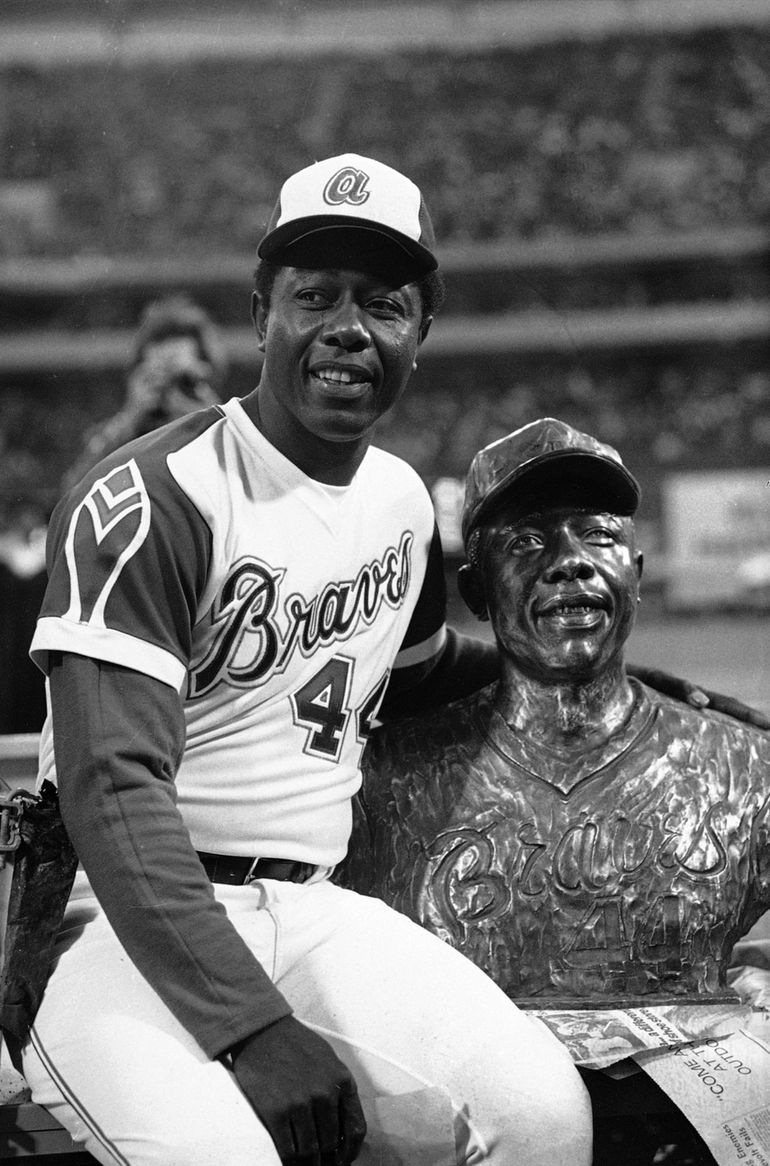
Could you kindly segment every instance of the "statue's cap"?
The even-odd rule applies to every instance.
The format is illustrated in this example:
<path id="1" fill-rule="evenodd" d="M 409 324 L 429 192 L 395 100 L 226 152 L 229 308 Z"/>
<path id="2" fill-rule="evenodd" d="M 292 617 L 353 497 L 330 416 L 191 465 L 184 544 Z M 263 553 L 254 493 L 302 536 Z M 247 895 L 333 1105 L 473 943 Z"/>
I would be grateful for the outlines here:
<path id="1" fill-rule="evenodd" d="M 547 417 L 535 421 L 486 446 L 475 455 L 467 475 L 462 522 L 462 532 L 466 547 L 473 531 L 500 502 L 509 500 L 517 493 L 530 497 L 540 487 L 566 477 L 594 488 L 597 501 L 603 509 L 621 515 L 633 515 L 639 506 L 641 491 L 637 481 L 624 465 L 618 451 L 558 419 Z"/>

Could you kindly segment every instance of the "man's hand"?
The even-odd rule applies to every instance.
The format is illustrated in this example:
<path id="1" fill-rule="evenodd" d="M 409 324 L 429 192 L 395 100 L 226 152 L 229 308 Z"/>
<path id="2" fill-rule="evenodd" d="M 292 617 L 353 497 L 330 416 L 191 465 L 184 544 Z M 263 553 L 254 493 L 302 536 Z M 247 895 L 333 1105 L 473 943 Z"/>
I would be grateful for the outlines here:
<path id="1" fill-rule="evenodd" d="M 288 1016 L 243 1041 L 232 1050 L 232 1065 L 238 1084 L 270 1134 L 284 1166 L 347 1166 L 356 1159 L 364 1139 L 366 1126 L 355 1083 L 347 1067 L 338 1058 L 328 1043 L 293 1017 Z"/>
<path id="2" fill-rule="evenodd" d="M 671 675 L 661 670 L 634 665 L 628 667 L 629 673 L 650 687 L 671 697 L 697 708 L 708 708 L 714 711 L 725 714 L 745 723 L 764 730 L 770 730 L 770 719 L 761 712 L 734 698 L 707 690 L 689 681 Z"/>
<path id="3" fill-rule="evenodd" d="M 211 386 L 212 369 L 210 364 L 197 358 L 185 348 L 176 351 L 170 343 L 148 345 L 146 355 L 131 371 L 127 380 L 127 403 L 135 412 L 152 414 L 157 413 L 170 420 L 219 401 L 219 397 Z"/>

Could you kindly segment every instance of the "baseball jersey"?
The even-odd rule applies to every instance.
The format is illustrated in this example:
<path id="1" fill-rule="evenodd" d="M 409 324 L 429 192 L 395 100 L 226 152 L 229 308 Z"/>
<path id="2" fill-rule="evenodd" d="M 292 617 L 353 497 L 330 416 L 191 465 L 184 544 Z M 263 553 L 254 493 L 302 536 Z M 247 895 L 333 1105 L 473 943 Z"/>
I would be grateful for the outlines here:
<path id="1" fill-rule="evenodd" d="M 424 718 L 405 720 L 377 730 L 365 759 L 363 798 L 367 828 L 355 831 L 346 884 L 378 895 L 450 943 L 486 970 L 511 997 L 538 1002 L 609 1002 L 722 993 L 732 947 L 770 905 L 770 737 L 720 714 L 698 711 L 632 682 L 636 702 L 629 720 L 601 747 L 557 752 L 512 730 L 495 707 L 495 686 Z"/>
<path id="2" fill-rule="evenodd" d="M 351 485 L 337 488 L 310 479 L 259 434 L 237 399 L 178 421 L 121 449 L 101 463 L 55 510 L 49 538 L 49 584 L 31 653 L 45 670 L 50 651 L 70 652 L 134 669 L 176 688 L 182 696 L 187 740 L 176 778 L 177 802 L 196 849 L 234 855 L 270 855 L 332 866 L 344 856 L 350 828 L 350 801 L 360 782 L 359 758 L 394 664 L 414 672 L 440 654 L 444 640 L 444 584 L 431 500 L 417 475 L 402 460 L 370 447 Z M 42 777 L 55 778 L 50 718 L 44 728 Z"/>

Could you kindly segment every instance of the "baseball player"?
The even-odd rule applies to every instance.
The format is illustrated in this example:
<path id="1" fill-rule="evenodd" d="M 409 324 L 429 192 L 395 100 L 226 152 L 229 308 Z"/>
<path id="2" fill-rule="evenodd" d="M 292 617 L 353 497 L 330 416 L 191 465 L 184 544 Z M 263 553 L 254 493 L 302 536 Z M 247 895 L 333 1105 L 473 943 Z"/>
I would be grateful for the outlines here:
<path id="1" fill-rule="evenodd" d="M 461 590 L 472 612 L 491 621 L 503 665 L 500 683 L 438 712 L 378 729 L 365 768 L 364 790 L 375 853 L 360 852 L 348 882 L 383 897 L 483 967 L 511 997 L 546 1006 L 615 1006 L 724 998 L 734 944 L 770 906 L 770 739 L 767 734 L 715 712 L 698 710 L 654 692 L 627 674 L 622 654 L 637 611 L 642 560 L 633 531 L 640 489 L 613 449 L 555 419 L 547 418 L 524 427 L 477 453 L 468 476 L 463 521 L 467 563 L 460 571 Z"/>
<path id="2" fill-rule="evenodd" d="M 48 560 L 50 583 L 31 650 L 47 676 L 51 709 L 42 738 L 40 777 L 58 781 L 62 815 L 81 862 L 58 942 L 56 961 L 22 1059 L 33 1093 L 101 1163 L 149 1166 L 340 1164 L 366 1159 L 365 1118 L 382 1098 L 404 1109 L 391 1134 L 408 1160 L 426 1151 L 428 1099 L 442 1098 L 456 1162 L 586 1164 L 591 1160 L 589 1106 L 579 1077 L 558 1043 L 532 1024 L 474 964 L 385 904 L 335 886 L 327 876 L 345 854 L 361 754 L 386 689 L 462 694 L 489 680 L 497 667 L 489 653 L 446 632 L 440 548 L 428 493 L 405 463 L 370 446 L 371 427 L 403 392 L 441 296 L 430 223 L 419 189 L 402 174 L 372 159 L 346 154 L 314 164 L 286 180 L 260 249 L 253 314 L 264 369 L 249 396 L 192 413 L 113 452 L 61 501 L 50 526 Z"/>

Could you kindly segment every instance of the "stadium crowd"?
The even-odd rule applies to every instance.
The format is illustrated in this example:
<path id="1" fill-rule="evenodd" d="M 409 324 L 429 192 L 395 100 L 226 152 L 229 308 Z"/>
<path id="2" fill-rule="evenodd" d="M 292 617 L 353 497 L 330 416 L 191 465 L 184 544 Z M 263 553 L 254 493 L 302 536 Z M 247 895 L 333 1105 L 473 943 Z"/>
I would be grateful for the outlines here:
<path id="1" fill-rule="evenodd" d="M 770 165 L 765 147 L 770 129 L 770 29 L 699 30 L 678 37 L 646 35 L 463 55 L 430 51 L 361 57 L 181 62 L 173 66 L 113 60 L 108 66 L 6 67 L 0 74 L 2 100 L 0 198 L 17 184 L 40 188 L 40 231 L 24 232 L 9 214 L 0 233 L 0 255 L 173 252 L 180 248 L 237 253 L 252 246 L 268 214 L 275 182 L 309 158 L 353 148 L 402 165 L 427 192 L 441 242 L 582 235 L 598 232 L 648 233 L 765 223 L 769 207 Z"/>
<path id="2" fill-rule="evenodd" d="M 571 240 L 596 235 L 665 240 L 670 233 L 765 228 L 770 210 L 770 27 L 751 30 L 695 29 L 674 36 L 643 33 L 463 55 L 429 50 L 367 56 L 176 62 L 173 67 L 116 58 L 107 65 L 9 66 L 0 69 L 0 260 L 108 255 L 183 256 L 250 253 L 268 216 L 276 183 L 309 158 L 352 148 L 397 164 L 426 189 L 440 244 Z M 444 476 L 461 477 L 474 450 L 536 415 L 553 413 L 616 444 L 649 484 L 646 498 L 654 507 L 658 480 L 671 468 L 770 462 L 770 429 L 764 405 L 770 388 L 765 351 L 757 344 L 711 352 L 648 350 L 640 358 L 621 351 L 585 362 L 579 350 L 527 359 L 484 353 L 422 362 L 412 391 L 380 428 L 379 441 L 414 464 L 429 483 Z M 672 291 L 670 272 L 656 286 L 654 270 L 643 284 L 631 270 L 581 271 L 465 280 L 444 312 L 551 311 L 558 332 L 560 310 L 662 302 L 668 294 L 679 302 L 766 297 L 768 273 L 757 258 L 750 273 L 739 265 L 718 289 L 704 260 Z M 52 375 L 33 390 L 5 383 L 0 396 L 0 435 L 15 467 L 5 495 L 42 497 L 40 483 L 58 483 L 77 453 L 83 429 L 119 408 L 118 386 L 85 375 L 80 383 Z M 135 327 L 116 296 L 110 327 Z M 247 325 L 245 287 L 242 314 L 233 319 L 212 311 L 219 325 Z M 250 389 L 232 378 L 223 395 Z"/>

